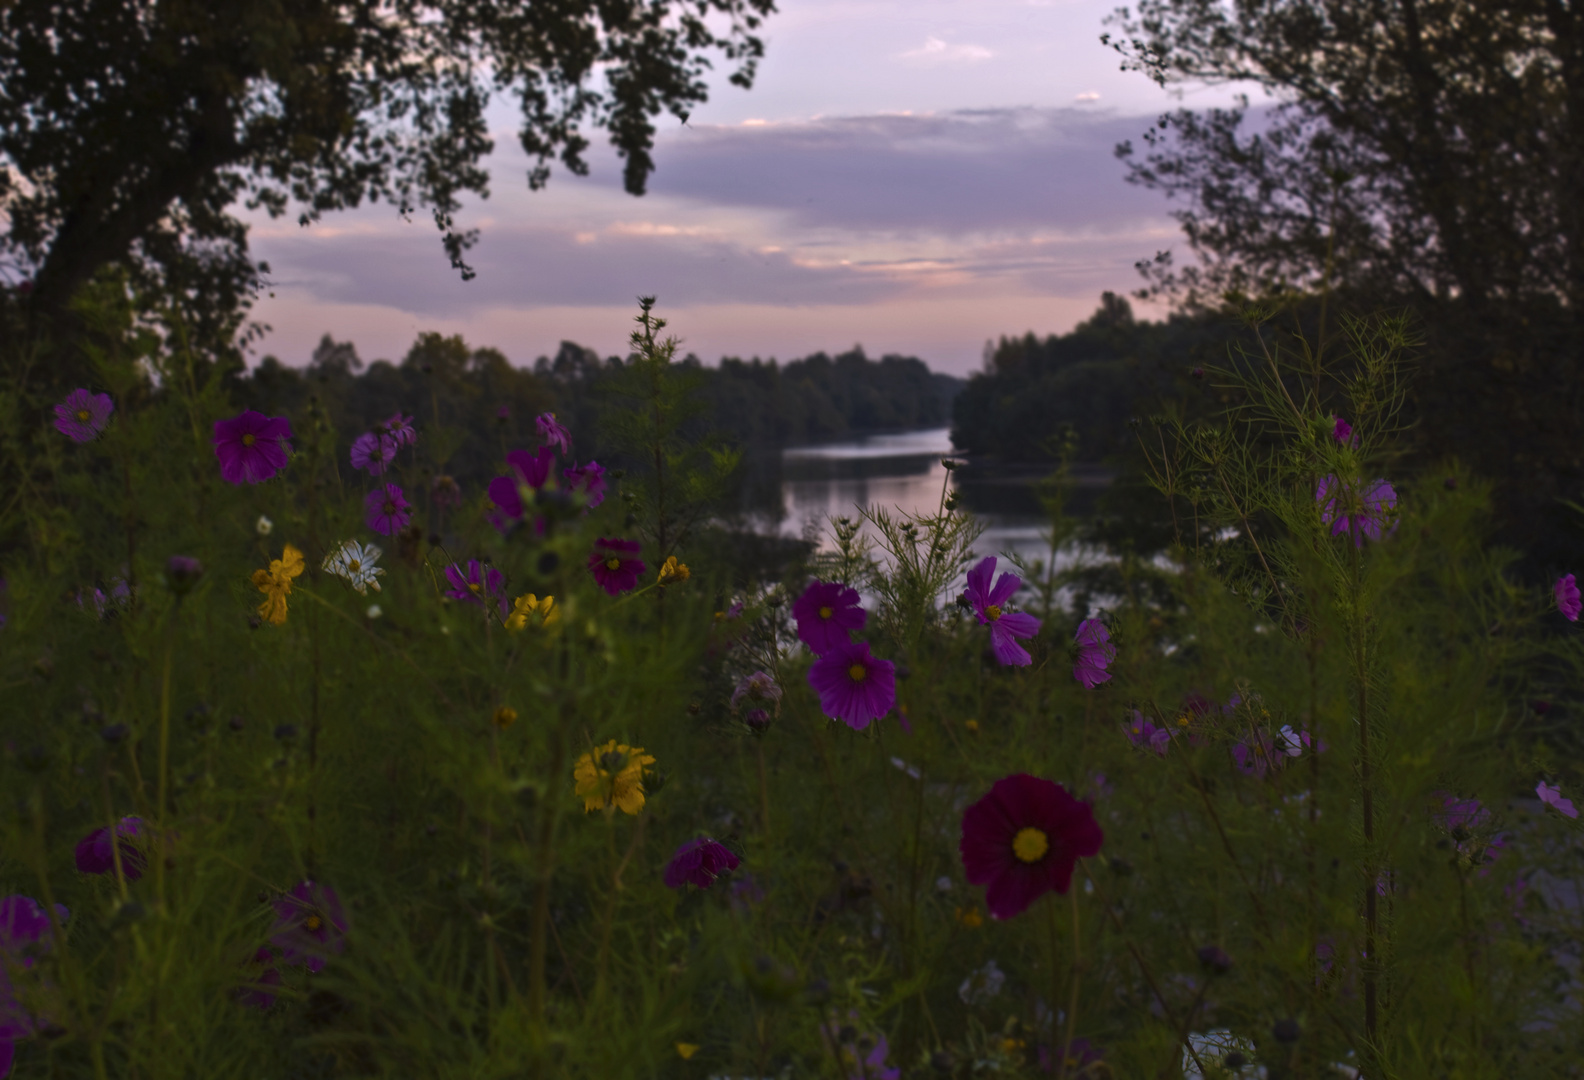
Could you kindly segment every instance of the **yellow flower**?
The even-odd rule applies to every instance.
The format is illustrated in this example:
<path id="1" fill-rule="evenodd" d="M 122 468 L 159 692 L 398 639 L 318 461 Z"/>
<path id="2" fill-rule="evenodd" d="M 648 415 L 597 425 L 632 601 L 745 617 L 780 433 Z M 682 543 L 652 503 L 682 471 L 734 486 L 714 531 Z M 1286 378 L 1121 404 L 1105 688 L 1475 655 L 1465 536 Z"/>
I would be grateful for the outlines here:
<path id="1" fill-rule="evenodd" d="M 965 726 L 968 731 L 976 735 L 979 731 L 980 726 L 976 719 L 970 719 L 965 722 Z"/>
<path id="2" fill-rule="evenodd" d="M 645 767 L 654 764 L 655 758 L 645 754 L 642 748 L 628 746 L 612 740 L 579 757 L 574 769 L 575 793 L 584 800 L 586 812 L 613 806 L 630 815 L 635 815 L 644 807 L 645 797 L 642 781 Z"/>
<path id="3" fill-rule="evenodd" d="M 548 627 L 559 621 L 561 617 L 561 611 L 555 604 L 554 598 L 548 595 L 541 600 L 531 593 L 516 598 L 513 611 L 507 619 L 505 624 L 508 631 L 515 632 L 520 631 L 526 627 L 531 616 L 537 625 Z"/>
<path id="4" fill-rule="evenodd" d="M 967 908 L 956 908 L 955 913 L 956 922 L 968 929 L 975 929 L 983 925 L 983 916 L 975 905 Z"/>
<path id="5" fill-rule="evenodd" d="M 663 587 L 674 582 L 685 581 L 690 578 L 690 569 L 684 564 L 680 563 L 674 555 L 667 558 L 659 573 L 658 584 Z"/>
<path id="6" fill-rule="evenodd" d="M 505 730 L 514 724 L 518 718 L 518 714 L 516 710 L 505 704 L 495 709 L 492 718 L 493 725 L 501 730 Z"/>
<path id="7" fill-rule="evenodd" d="M 700 1045 L 682 1042 L 675 1043 L 678 1055 L 684 1060 L 690 1060 L 699 1049 Z"/>
<path id="8" fill-rule="evenodd" d="M 250 580 L 267 598 L 259 605 L 258 614 L 273 625 L 283 624 L 287 617 L 287 605 L 286 598 L 291 592 L 291 581 L 304 572 L 304 559 L 301 551 L 288 542 L 284 547 L 281 559 L 271 561 L 269 568 L 254 571 Z"/>

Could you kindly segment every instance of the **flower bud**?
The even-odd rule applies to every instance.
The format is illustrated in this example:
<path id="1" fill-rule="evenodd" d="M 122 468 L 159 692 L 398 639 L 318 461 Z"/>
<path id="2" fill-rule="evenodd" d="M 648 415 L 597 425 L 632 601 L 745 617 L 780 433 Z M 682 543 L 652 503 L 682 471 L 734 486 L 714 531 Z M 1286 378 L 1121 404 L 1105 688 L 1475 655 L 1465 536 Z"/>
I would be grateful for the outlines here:
<path id="1" fill-rule="evenodd" d="M 167 560 L 165 580 L 168 588 L 178 596 L 186 595 L 202 576 L 204 571 L 200 562 L 195 558 L 184 556 L 172 556 Z"/>

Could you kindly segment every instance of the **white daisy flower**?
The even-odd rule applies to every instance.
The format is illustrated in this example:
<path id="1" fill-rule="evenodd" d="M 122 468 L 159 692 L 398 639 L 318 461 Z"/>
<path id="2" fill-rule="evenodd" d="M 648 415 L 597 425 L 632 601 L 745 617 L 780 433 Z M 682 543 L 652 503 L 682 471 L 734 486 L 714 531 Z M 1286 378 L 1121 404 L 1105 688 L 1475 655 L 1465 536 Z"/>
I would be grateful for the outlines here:
<path id="1" fill-rule="evenodd" d="M 384 573 L 383 569 L 376 566 L 376 561 L 382 552 L 377 545 L 363 545 L 355 540 L 348 540 L 324 560 L 323 569 L 344 579 L 358 592 L 365 595 L 367 587 L 372 586 L 377 592 L 382 590 L 376 578 Z"/>
<path id="2" fill-rule="evenodd" d="M 269 536 L 273 529 L 273 521 L 264 515 L 260 515 L 255 526 L 257 534 L 262 537 Z"/>
<path id="3" fill-rule="evenodd" d="M 366 617 L 371 620 L 376 619 L 381 617 L 383 613 L 379 604 L 372 604 L 367 608 Z"/>

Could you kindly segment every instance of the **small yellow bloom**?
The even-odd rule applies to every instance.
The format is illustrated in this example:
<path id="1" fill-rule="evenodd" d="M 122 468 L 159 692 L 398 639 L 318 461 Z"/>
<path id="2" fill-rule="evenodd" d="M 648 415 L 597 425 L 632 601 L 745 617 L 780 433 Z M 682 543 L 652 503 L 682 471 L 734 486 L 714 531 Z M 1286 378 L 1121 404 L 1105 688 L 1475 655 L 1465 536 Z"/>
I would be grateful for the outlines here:
<path id="1" fill-rule="evenodd" d="M 684 1060 L 689 1060 L 696 1054 L 700 1047 L 696 1044 L 681 1042 L 675 1044 L 678 1055 Z"/>
<path id="2" fill-rule="evenodd" d="M 968 929 L 975 929 L 983 925 L 983 916 L 975 905 L 967 908 L 956 908 L 955 913 L 956 922 Z"/>
<path id="3" fill-rule="evenodd" d="M 636 815 L 644 806 L 643 774 L 646 766 L 654 764 L 655 758 L 645 754 L 642 748 L 632 747 L 612 740 L 579 757 L 574 769 L 575 793 L 584 800 L 586 812 L 613 806 L 630 815 Z"/>
<path id="4" fill-rule="evenodd" d="M 966 729 L 971 733 L 977 735 L 979 731 L 980 726 L 977 720 L 970 719 L 965 722 Z"/>
<path id="5" fill-rule="evenodd" d="M 284 547 L 281 559 L 271 561 L 269 568 L 254 571 L 250 580 L 267 598 L 259 605 L 258 614 L 273 625 L 283 624 L 287 617 L 287 605 L 286 598 L 292 591 L 291 581 L 304 572 L 304 559 L 301 551 L 288 542 Z"/>
<path id="6" fill-rule="evenodd" d="M 497 729 L 505 730 L 515 723 L 519 715 L 516 710 L 505 704 L 496 708 L 492 716 L 492 723 Z"/>
<path id="7" fill-rule="evenodd" d="M 684 581 L 690 579 L 690 570 L 674 556 L 669 556 L 659 572 L 658 584 L 663 587 L 675 582 Z"/>
<path id="8" fill-rule="evenodd" d="M 537 626 L 549 627 L 559 621 L 562 612 L 556 605 L 553 597 L 548 595 L 541 600 L 531 593 L 515 598 L 513 612 L 508 616 L 505 624 L 508 631 L 515 632 L 520 631 L 528 625 L 528 621 L 531 616 Z"/>
<path id="9" fill-rule="evenodd" d="M 1003 1051 L 1008 1054 L 1013 1054 L 1023 1050 L 1026 1046 L 1025 1041 L 1009 1037 L 1004 1037 L 1002 1045 Z"/>

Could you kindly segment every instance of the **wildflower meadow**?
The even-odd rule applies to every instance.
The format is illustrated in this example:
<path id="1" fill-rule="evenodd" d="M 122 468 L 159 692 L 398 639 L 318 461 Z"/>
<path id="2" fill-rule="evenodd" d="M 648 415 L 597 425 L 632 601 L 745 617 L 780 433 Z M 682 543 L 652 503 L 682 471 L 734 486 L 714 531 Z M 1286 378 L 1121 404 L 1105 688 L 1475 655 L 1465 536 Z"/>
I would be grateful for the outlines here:
<path id="1" fill-rule="evenodd" d="M 619 1078 L 1495 1078 L 1584 1076 L 1578 865 L 1580 598 L 1573 567 L 1529 583 L 1487 535 L 1489 485 L 1452 460 L 1405 470 L 1397 443 L 1413 337 L 1390 317 L 1349 323 L 1323 353 L 1250 317 L 1256 342 L 1203 374 L 1229 402 L 1219 415 L 1193 419 L 1169 401 L 1132 428 L 1166 540 L 1157 548 L 1085 534 L 1063 511 L 1064 474 L 1051 478 L 1049 559 L 998 559 L 948 485 L 931 514 L 864 506 L 828 523 L 824 543 L 769 575 L 746 570 L 723 500 L 740 455 L 689 427 L 694 405 L 664 325 L 647 300 L 598 422 L 621 462 L 588 460 L 589 435 L 546 410 L 526 445 L 501 445 L 495 479 L 471 491 L 446 472 L 457 434 L 415 399 L 348 443 L 315 404 L 281 417 L 237 406 L 214 369 L 174 343 L 116 340 L 90 353 L 97 382 L 57 395 L 25 354 L 11 360 L 0 389 L 0 1076 L 78 1078 L 560 1077 Z"/>

